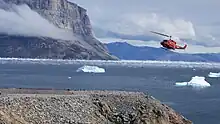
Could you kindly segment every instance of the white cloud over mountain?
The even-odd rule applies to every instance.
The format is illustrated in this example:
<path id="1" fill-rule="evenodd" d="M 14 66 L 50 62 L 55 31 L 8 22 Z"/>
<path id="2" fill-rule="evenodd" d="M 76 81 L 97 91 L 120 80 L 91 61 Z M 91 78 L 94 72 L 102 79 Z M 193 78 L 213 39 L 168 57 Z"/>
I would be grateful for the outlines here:
<path id="1" fill-rule="evenodd" d="M 36 12 L 32 10 L 26 5 L 20 5 L 8 4 L 6 3 L 2 0 L 0 0 L 0 33 L 3 33 L 13 35 L 32 36 L 37 36 L 48 37 L 57 39 L 72 40 L 74 39 L 73 33 L 68 31 L 57 28 L 57 27 L 41 16 Z"/>

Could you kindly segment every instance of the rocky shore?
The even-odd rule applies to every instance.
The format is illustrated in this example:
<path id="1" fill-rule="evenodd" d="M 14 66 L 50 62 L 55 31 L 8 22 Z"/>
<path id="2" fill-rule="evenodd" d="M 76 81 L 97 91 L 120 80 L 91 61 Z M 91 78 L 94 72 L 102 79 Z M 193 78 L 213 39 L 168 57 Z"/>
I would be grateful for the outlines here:
<path id="1" fill-rule="evenodd" d="M 64 124 L 62 123 L 69 124 L 192 124 L 191 121 L 186 119 L 181 115 L 176 112 L 171 108 L 150 96 L 146 94 L 139 92 L 110 91 L 78 91 L 64 90 L 42 89 L 0 89 L 1 94 L 0 97 L 0 124 Z"/>

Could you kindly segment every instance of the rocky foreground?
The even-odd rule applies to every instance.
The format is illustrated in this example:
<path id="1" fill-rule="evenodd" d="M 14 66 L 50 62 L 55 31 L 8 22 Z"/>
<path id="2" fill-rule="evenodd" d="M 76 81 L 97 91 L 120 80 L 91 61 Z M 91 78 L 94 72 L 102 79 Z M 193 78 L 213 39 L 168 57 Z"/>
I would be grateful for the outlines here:
<path id="1" fill-rule="evenodd" d="M 25 89 L 0 89 L 1 94 L 0 97 L 0 124 L 60 124 L 64 123 L 75 124 L 192 124 L 192 122 L 186 119 L 176 112 L 171 108 L 166 105 L 162 104 L 157 100 L 150 96 L 143 93 L 135 92 L 109 91 L 81 91 L 59 90 Z"/>

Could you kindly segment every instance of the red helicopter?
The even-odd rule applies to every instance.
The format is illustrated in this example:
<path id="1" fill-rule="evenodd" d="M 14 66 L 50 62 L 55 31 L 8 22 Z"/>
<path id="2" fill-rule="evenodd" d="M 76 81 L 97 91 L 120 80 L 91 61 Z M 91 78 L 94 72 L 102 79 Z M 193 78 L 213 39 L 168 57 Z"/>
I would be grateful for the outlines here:
<path id="1" fill-rule="evenodd" d="M 170 39 L 168 40 L 164 40 L 161 42 L 160 43 L 164 48 L 176 50 L 174 49 L 186 49 L 187 45 L 186 44 L 182 47 L 183 46 L 179 46 L 175 43 L 177 42 L 171 39 L 171 38 L 173 36 L 171 36 L 164 34 L 152 31 L 151 32 L 153 33 L 168 37 L 170 38 Z"/>

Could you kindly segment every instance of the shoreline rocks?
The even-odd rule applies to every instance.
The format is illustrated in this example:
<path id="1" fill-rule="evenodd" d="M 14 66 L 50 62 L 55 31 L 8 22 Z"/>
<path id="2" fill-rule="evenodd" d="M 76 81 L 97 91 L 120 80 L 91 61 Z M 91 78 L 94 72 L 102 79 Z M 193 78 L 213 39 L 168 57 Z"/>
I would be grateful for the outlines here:
<path id="1" fill-rule="evenodd" d="M 146 94 L 139 92 L 111 91 L 73 91 L 69 90 L 37 89 L 0 89 L 1 94 L 0 97 L 0 123 L 7 124 L 31 124 L 45 124 L 43 123 L 52 124 L 61 123 L 84 124 L 192 124 L 192 122 L 186 119 L 181 115 L 176 112 L 171 108 L 150 96 Z"/>

